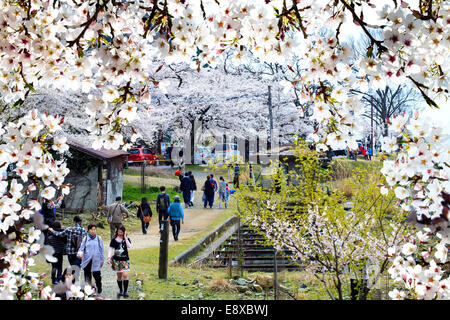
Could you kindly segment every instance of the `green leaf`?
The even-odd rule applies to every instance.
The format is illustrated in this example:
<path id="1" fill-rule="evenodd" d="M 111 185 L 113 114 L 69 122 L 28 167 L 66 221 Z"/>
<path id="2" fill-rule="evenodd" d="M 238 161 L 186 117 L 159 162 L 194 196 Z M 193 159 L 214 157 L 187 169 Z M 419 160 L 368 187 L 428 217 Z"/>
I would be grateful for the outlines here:
<path id="1" fill-rule="evenodd" d="M 33 86 L 28 83 L 25 85 L 25 89 L 26 88 L 33 92 L 34 93 L 36 93 L 36 91 Z"/>

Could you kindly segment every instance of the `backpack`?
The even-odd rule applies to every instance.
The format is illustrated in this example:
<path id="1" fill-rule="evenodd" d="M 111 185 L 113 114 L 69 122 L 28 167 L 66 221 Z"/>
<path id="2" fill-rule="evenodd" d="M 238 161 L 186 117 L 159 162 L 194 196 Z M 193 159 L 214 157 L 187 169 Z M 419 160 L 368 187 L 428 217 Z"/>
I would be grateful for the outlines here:
<path id="1" fill-rule="evenodd" d="M 71 243 L 72 245 L 75 249 L 75 251 L 78 251 L 81 246 L 83 238 L 83 236 L 81 235 L 72 235 L 71 239 Z"/>
<path id="2" fill-rule="evenodd" d="M 167 205 L 165 200 L 165 196 L 160 196 L 158 201 L 159 207 L 159 211 L 162 212 L 166 212 L 168 208 L 167 209 Z"/>

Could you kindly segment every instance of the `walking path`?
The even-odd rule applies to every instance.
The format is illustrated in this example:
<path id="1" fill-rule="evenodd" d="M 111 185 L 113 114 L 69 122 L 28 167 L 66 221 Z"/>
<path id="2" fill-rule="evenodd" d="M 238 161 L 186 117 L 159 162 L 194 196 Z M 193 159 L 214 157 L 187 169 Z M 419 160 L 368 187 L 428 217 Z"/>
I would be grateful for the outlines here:
<path id="1" fill-rule="evenodd" d="M 211 228 L 211 224 L 219 218 L 224 213 L 224 209 L 218 209 L 217 194 L 215 203 L 213 209 L 203 209 L 202 194 L 201 187 L 206 179 L 207 172 L 194 172 L 198 189 L 195 193 L 194 204 L 193 208 L 183 208 L 185 216 L 184 220 L 184 224 L 181 224 L 181 231 L 179 235 L 179 242 L 175 244 L 171 232 L 169 238 L 169 246 L 173 246 L 184 240 L 195 236 L 200 233 L 207 231 Z M 133 250 L 159 246 L 160 236 L 159 231 L 158 216 L 154 213 L 152 221 L 146 235 L 139 231 L 130 231 L 129 236 L 132 246 L 130 250 Z M 116 280 L 116 274 L 106 262 L 102 269 L 103 296 L 108 299 L 117 299 L 118 286 Z M 109 239 L 103 239 L 105 248 L 105 260 L 107 256 L 109 248 Z M 130 283 L 131 287 L 135 283 Z M 132 260 L 131 262 L 131 270 L 132 268 Z"/>

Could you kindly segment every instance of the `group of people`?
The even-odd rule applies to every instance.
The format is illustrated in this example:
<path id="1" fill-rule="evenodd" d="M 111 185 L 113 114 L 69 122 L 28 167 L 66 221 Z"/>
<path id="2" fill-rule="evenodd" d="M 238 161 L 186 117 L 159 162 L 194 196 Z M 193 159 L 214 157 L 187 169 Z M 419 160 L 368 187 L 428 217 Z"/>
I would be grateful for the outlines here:
<path id="1" fill-rule="evenodd" d="M 363 156 L 365 160 L 370 160 L 372 159 L 373 151 L 371 147 L 370 146 L 366 148 L 361 144 L 358 145 L 358 149 L 356 152 L 351 150 L 348 150 L 347 148 L 347 157 L 354 160 L 358 160 L 357 159 L 358 154 L 364 155 Z"/>
<path id="2" fill-rule="evenodd" d="M 215 193 L 218 192 L 219 202 L 219 208 L 228 208 L 229 196 L 230 194 L 234 193 L 235 190 L 230 189 L 230 188 L 222 176 L 219 179 L 219 184 L 214 178 L 214 174 L 208 175 L 204 184 L 202 188 L 203 194 L 203 200 L 204 208 L 206 209 L 208 205 L 212 209 L 215 199 Z"/>
<path id="3" fill-rule="evenodd" d="M 56 219 L 55 210 L 61 206 L 62 198 L 58 198 L 56 203 L 44 200 L 41 213 L 44 219 L 44 223 L 49 226 L 45 233 L 45 243 L 53 247 L 55 260 L 48 261 L 52 265 L 51 275 L 52 285 L 63 285 L 68 276 L 73 276 L 73 282 L 78 281 L 80 270 L 84 270 L 84 281 L 92 285 L 92 278 L 95 282 L 96 294 L 102 294 L 102 279 L 101 272 L 105 259 L 105 253 L 103 239 L 97 233 L 97 225 L 89 224 L 86 231 L 82 226 L 82 219 L 79 215 L 74 217 L 72 226 L 63 229 L 60 222 Z M 130 213 L 121 202 L 121 197 L 116 197 L 116 201 L 108 207 L 107 219 L 110 226 L 110 239 L 108 255 L 106 261 L 117 275 L 117 282 L 119 289 L 118 297 L 129 297 L 128 290 L 130 265 L 128 251 L 131 246 L 131 241 L 123 224 L 123 220 L 128 218 Z M 159 229 L 162 230 L 163 221 L 169 219 L 174 240 L 178 241 L 181 225 L 184 221 L 184 212 L 178 195 L 174 196 L 172 204 L 165 187 L 161 186 L 156 201 L 156 210 L 158 214 Z M 213 207 L 216 191 L 219 198 L 219 208 L 228 208 L 229 195 L 233 193 L 223 177 L 219 177 L 219 183 L 214 178 L 214 174 L 209 174 L 202 188 L 204 208 Z M 186 208 L 193 207 L 194 194 L 197 189 L 196 183 L 192 172 L 188 172 L 184 175 L 180 173 L 180 188 Z M 147 233 L 153 213 L 147 198 L 143 196 L 136 215 L 141 221 L 143 235 Z M 70 267 L 63 270 L 63 258 L 66 254 Z"/>
<path id="4" fill-rule="evenodd" d="M 95 282 L 95 294 L 99 295 L 103 292 L 102 283 L 101 270 L 104 264 L 105 258 L 105 254 L 103 240 L 97 233 L 97 225 L 93 224 L 88 225 L 87 230 L 82 227 L 82 218 L 76 215 L 73 220 L 73 225 L 64 229 L 61 228 L 61 223 L 57 220 L 49 221 L 49 227 L 47 230 L 46 243 L 53 247 L 55 261 L 48 261 L 52 264 L 51 277 L 53 286 L 64 286 L 68 276 L 73 284 L 78 281 L 81 268 L 84 272 L 84 282 L 93 286 L 92 277 Z M 128 250 L 131 246 L 131 241 L 127 234 L 126 229 L 121 223 L 123 217 L 118 218 L 118 212 L 128 212 L 120 202 L 120 197 L 118 197 L 115 204 L 110 206 L 108 212 L 108 218 L 110 222 L 112 232 L 108 250 L 107 263 L 111 265 L 112 270 L 117 273 L 117 282 L 119 289 L 118 297 L 129 297 L 128 290 L 128 276 L 130 269 Z M 67 255 L 68 260 L 70 267 L 63 270 L 63 255 Z M 61 291 L 61 297 L 66 299 L 65 293 Z"/>
<path id="5" fill-rule="evenodd" d="M 180 202 L 180 198 L 177 194 L 174 198 L 174 202 L 171 204 L 170 197 L 166 192 L 165 186 L 160 186 L 160 192 L 157 197 L 156 202 L 156 210 L 158 214 L 159 225 L 159 229 L 162 230 L 162 225 L 163 221 L 169 219 L 172 229 L 173 236 L 175 241 L 178 241 L 178 237 L 180 230 L 180 222 L 184 224 L 184 214 L 183 209 Z M 138 209 L 137 216 L 141 220 L 142 230 L 143 234 L 146 234 L 148 229 L 150 220 L 153 215 L 152 209 L 151 208 L 146 197 L 143 197 L 140 204 Z M 150 219 L 146 219 L 146 217 L 150 217 Z"/>

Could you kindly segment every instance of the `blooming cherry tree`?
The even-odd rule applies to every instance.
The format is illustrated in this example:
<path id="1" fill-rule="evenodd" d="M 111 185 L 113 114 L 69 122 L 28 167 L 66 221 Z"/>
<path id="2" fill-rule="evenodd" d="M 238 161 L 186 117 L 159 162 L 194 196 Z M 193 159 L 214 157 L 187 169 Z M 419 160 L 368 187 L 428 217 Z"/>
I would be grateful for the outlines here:
<path id="1" fill-rule="evenodd" d="M 184 62 L 195 70 L 218 65 L 222 53 L 233 48 L 233 62 L 245 61 L 246 54 L 250 51 L 263 62 L 285 63 L 293 54 L 304 57 L 302 65 L 305 72 L 290 83 L 300 90 L 301 103 L 313 103 L 314 116 L 323 132 L 317 130 L 312 137 L 320 149 L 348 146 L 354 149 L 357 130 L 361 125 L 357 116 L 362 108 L 356 98 L 348 95 L 350 89 L 367 90 L 369 84 L 374 88 L 384 88 L 387 79 L 396 83 L 408 82 L 415 86 L 429 105 L 436 107 L 448 97 L 449 50 L 450 4 L 446 1 L 393 0 L 390 6 L 379 8 L 370 0 L 347 1 L 312 0 L 300 1 L 279 0 L 235 1 L 209 0 L 156 0 L 145 2 L 118 2 L 114 0 L 84 1 L 20 1 L 0 0 L 0 95 L 7 106 L 19 106 L 33 93 L 45 88 L 80 91 L 88 97 L 86 111 L 95 148 L 128 148 L 121 130 L 138 116 L 138 106 L 150 107 L 151 92 L 170 90 L 166 82 L 156 80 L 156 71 L 152 65 L 154 58 L 164 59 L 165 63 Z M 0 185 L 5 193 L 0 201 L 2 215 L 0 227 L 4 241 L 13 229 L 20 230 L 21 218 L 31 218 L 38 207 L 36 202 L 21 203 L 25 195 L 40 189 L 50 199 L 57 188 L 61 187 L 67 170 L 64 164 L 53 159 L 49 150 L 60 152 L 66 148 L 63 139 L 56 139 L 54 148 L 45 133 L 59 128 L 59 119 L 50 114 L 45 117 L 32 111 L 26 115 L 1 127 L 0 169 L 14 163 L 15 182 Z M 442 207 L 438 201 L 440 191 L 448 189 L 448 144 L 441 142 L 442 133 L 438 127 L 429 131 L 420 120 L 410 128 L 417 140 L 411 139 L 407 154 L 401 153 L 405 169 L 402 176 L 387 174 L 389 183 L 396 188 L 399 197 L 416 207 L 419 215 L 436 219 Z M 26 278 L 26 267 L 19 268 L 20 256 L 15 253 L 14 245 L 9 242 L 2 253 L 3 286 L 6 297 L 31 297 L 21 289 Z M 350 21 L 370 38 L 366 57 L 353 59 L 349 48 L 341 39 L 341 27 Z M 382 30 L 382 39 L 376 39 L 369 32 L 370 27 Z M 406 123 L 400 117 L 392 123 L 400 131 Z M 18 277 L 17 292 L 13 284 L 12 273 Z M 324 27 L 331 31 L 325 36 L 320 32 Z M 377 22 L 368 22 L 368 18 L 377 15 Z M 387 162 L 385 171 L 395 164 Z M 413 193 L 418 199 L 411 200 Z"/>

